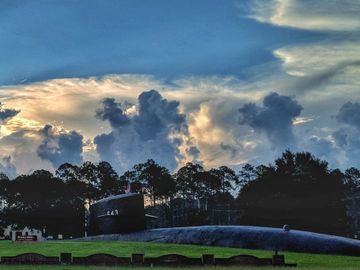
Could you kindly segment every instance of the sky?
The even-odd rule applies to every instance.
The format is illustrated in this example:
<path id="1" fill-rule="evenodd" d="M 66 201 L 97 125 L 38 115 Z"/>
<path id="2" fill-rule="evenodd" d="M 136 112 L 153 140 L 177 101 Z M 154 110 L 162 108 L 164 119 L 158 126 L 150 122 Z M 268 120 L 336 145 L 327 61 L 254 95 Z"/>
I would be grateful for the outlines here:
<path id="1" fill-rule="evenodd" d="M 257 165 L 271 162 L 287 149 L 294 151 L 309 151 L 317 157 L 328 161 L 330 168 L 360 167 L 360 31 L 360 2 L 356 0 L 300 0 L 199 0 L 195 1 L 167 0 L 142 1 L 138 0 L 51 0 L 1 0 L 0 6 L 0 171 L 12 178 L 41 168 L 53 171 L 64 162 L 79 164 L 87 160 L 94 162 L 108 161 L 120 174 L 150 157 L 173 172 L 187 162 L 197 162 L 208 168 L 226 165 L 237 170 L 246 163 Z"/>

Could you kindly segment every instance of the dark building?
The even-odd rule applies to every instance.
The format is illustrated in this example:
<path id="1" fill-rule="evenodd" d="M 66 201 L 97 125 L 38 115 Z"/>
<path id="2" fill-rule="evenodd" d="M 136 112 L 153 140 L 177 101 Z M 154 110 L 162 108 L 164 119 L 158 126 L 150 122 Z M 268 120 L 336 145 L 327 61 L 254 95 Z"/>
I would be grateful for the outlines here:
<path id="1" fill-rule="evenodd" d="M 124 194 L 108 197 L 98 201 L 90 206 L 89 227 L 89 235 L 110 234 L 125 233 L 144 230 L 145 228 L 145 222 L 144 199 L 142 194 L 129 193 L 128 194 Z"/>

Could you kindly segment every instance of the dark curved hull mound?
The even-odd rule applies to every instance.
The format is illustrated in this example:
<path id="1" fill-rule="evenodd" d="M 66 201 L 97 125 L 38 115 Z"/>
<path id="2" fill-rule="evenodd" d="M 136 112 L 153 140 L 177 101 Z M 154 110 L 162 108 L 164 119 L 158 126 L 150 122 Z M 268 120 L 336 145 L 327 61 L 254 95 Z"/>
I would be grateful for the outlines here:
<path id="1" fill-rule="evenodd" d="M 284 231 L 283 229 L 266 227 L 244 226 L 200 226 L 196 227 L 189 227 L 167 228 L 155 229 L 132 233 L 124 234 L 100 235 L 86 238 L 85 240 L 115 240 L 132 241 L 155 242 L 185 244 L 192 244 L 241 248 L 260 249 L 315 253 L 335 254 L 356 256 L 360 256 L 360 241 L 348 238 L 310 232 L 296 230 Z"/>

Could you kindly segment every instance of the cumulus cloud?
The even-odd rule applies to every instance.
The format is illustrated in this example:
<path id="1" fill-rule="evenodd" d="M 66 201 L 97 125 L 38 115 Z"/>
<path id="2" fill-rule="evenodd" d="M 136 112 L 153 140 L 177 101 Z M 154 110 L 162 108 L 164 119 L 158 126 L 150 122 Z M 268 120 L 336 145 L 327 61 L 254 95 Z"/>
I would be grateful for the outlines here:
<path id="1" fill-rule="evenodd" d="M 345 163 L 347 167 L 353 167 L 351 166 L 359 167 L 360 165 L 359 157 L 360 155 L 360 131 L 356 129 L 349 127 L 345 127 L 347 128 L 340 128 L 334 132 L 333 133 L 333 137 L 335 140 L 336 145 L 342 150 L 346 158 L 346 162 Z"/>
<path id="2" fill-rule="evenodd" d="M 41 143 L 42 139 L 39 133 L 39 127 L 28 127 L 21 127 L 17 130 L 12 132 L 11 133 L 0 138 L 0 144 L 1 152 L 6 156 L 11 157 L 11 162 L 16 168 L 16 172 L 19 174 L 24 174 L 30 173 L 35 170 L 40 168 L 42 169 L 53 170 L 53 167 L 49 161 L 46 161 L 39 158 L 36 152 L 36 150 Z"/>
<path id="3" fill-rule="evenodd" d="M 21 113 L 7 120 L 1 127 L 0 148 L 3 155 L 11 155 L 12 163 L 16 165 L 18 173 L 27 173 L 38 168 L 53 169 L 53 165 L 47 160 L 39 158 L 36 152 L 45 139 L 38 131 L 44 127 L 45 123 L 49 123 L 54 127 L 66 130 L 79 130 L 87 143 L 83 147 L 83 157 L 87 160 L 97 161 L 104 158 L 117 166 L 119 170 L 130 167 L 144 156 L 176 156 L 175 160 L 167 159 L 172 168 L 182 162 L 201 160 L 205 167 L 214 167 L 225 164 L 235 167 L 245 162 L 251 162 L 255 164 L 266 163 L 277 157 L 279 151 L 274 151 L 266 138 L 268 133 L 264 132 L 255 132 L 247 125 L 238 125 L 239 114 L 237 110 L 240 104 L 252 103 L 259 104 L 271 89 L 279 89 L 279 79 L 268 80 L 258 76 L 256 82 L 244 82 L 233 77 L 186 77 L 165 83 L 150 76 L 138 75 L 113 75 L 111 76 L 77 79 L 59 79 L 36 83 L 2 88 L 0 98 L 11 108 L 21 108 Z M 293 118 L 291 132 L 298 138 L 303 138 L 307 142 L 309 135 L 327 139 L 333 133 L 335 121 L 328 116 L 334 115 L 334 108 L 346 102 L 356 91 L 352 84 L 352 92 L 343 91 L 348 84 L 333 86 L 342 91 L 332 92 L 319 98 L 313 91 L 309 96 L 297 95 L 297 100 L 307 109 L 302 116 Z M 290 58 L 297 60 L 286 66 L 286 71 L 299 68 L 307 76 L 313 71 L 322 70 L 326 63 L 322 58 L 316 59 L 316 54 L 321 54 L 320 45 L 315 55 L 310 55 L 301 61 L 300 51 L 287 48 Z M 163 102 L 154 94 L 142 99 L 142 113 L 152 115 L 152 119 L 160 118 L 162 123 L 149 124 L 152 120 L 140 115 L 140 103 L 138 98 L 144 89 L 161 88 L 161 98 L 168 100 L 178 100 L 179 104 L 173 103 L 180 115 L 163 117 L 163 112 L 158 111 L 156 107 L 164 109 Z M 181 120 L 186 113 L 185 123 L 180 133 L 175 123 Z M 340 59 L 345 50 L 333 51 L 334 57 L 329 59 Z M 170 129 L 169 137 L 173 144 L 169 144 L 164 134 Z M 354 70 L 355 66 L 345 68 L 346 75 Z M 99 101 L 105 99 L 101 109 L 96 111 Z M 161 137 L 164 142 L 161 150 L 156 149 L 156 144 L 162 144 Z M 287 88 L 278 95 L 290 95 Z M 303 52 L 310 53 L 310 47 Z M 301 79 L 305 76 L 292 76 Z M 122 142 L 122 147 L 115 146 Z M 148 105 L 148 98 L 152 101 Z M 266 108 L 259 105 L 255 107 Z M 151 134 L 145 131 L 151 130 Z"/>
<path id="4" fill-rule="evenodd" d="M 66 132 L 64 131 L 56 132 L 52 125 L 46 125 L 40 132 L 42 138 L 42 142 L 37 149 L 37 154 L 41 159 L 50 161 L 52 165 L 56 168 L 62 164 L 68 162 L 74 164 L 79 164 L 82 162 L 82 158 L 83 136 L 75 131 Z"/>
<path id="5" fill-rule="evenodd" d="M 319 138 L 314 136 L 315 137 L 311 137 L 309 141 L 310 142 L 310 146 L 311 152 L 313 152 L 317 157 L 322 158 L 327 157 L 328 153 L 332 151 L 333 147 L 333 146 L 332 142 L 323 138 Z"/>
<path id="6" fill-rule="evenodd" d="M 234 160 L 228 159 L 221 149 L 219 145 L 222 142 L 238 144 L 237 140 L 228 132 L 232 127 L 237 126 L 236 108 L 237 104 L 260 99 L 267 90 L 265 83 L 255 85 L 243 82 L 233 77 L 222 76 L 198 77 L 186 77 L 165 83 L 150 76 L 140 75 L 127 75 L 123 74 L 99 77 L 58 79 L 22 85 L 1 87 L 0 100 L 6 101 L 8 107 L 21 108 L 21 114 L 7 120 L 6 125 L 2 125 L 1 135 L 6 137 L 0 141 L 0 148 L 3 153 L 11 155 L 20 173 L 29 173 L 35 168 L 44 168 L 52 170 L 52 166 L 48 160 L 41 160 L 35 152 L 44 139 L 39 134 L 38 130 L 43 128 L 46 123 L 50 123 L 54 127 L 60 127 L 66 130 L 80 130 L 84 137 L 84 141 L 89 141 L 83 148 L 83 155 L 86 160 L 98 161 L 100 155 L 111 152 L 112 142 L 117 135 L 122 122 L 129 118 L 134 129 L 135 118 L 138 124 L 137 129 L 142 138 L 152 135 L 144 132 L 138 127 L 142 122 L 149 123 L 142 117 L 134 117 L 139 115 L 139 105 L 137 99 L 144 89 L 161 89 L 161 94 L 164 99 L 181 101 L 177 107 L 181 113 L 188 116 L 188 135 L 183 128 L 179 149 L 184 161 L 205 160 L 205 165 L 214 166 L 237 163 L 246 159 L 244 155 L 239 154 Z M 106 100 L 106 113 L 98 111 L 95 118 L 93 113 L 99 105 L 99 100 L 112 96 L 115 100 Z M 101 148 L 93 144 L 93 138 L 100 134 L 104 134 L 95 139 L 104 141 Z M 177 121 L 175 116 L 169 115 L 167 122 L 176 131 L 176 127 L 168 121 Z M 214 129 L 224 135 L 212 139 Z M 209 126 L 205 127 L 203 122 L 204 118 L 209 118 Z M 112 109 L 117 110 L 119 107 L 123 113 L 109 113 Z M 245 139 L 248 148 L 254 144 Z M 122 159 L 114 153 L 113 160 Z M 128 101 L 118 105 L 116 100 Z M 32 160 L 31 164 L 26 161 L 25 156 Z M 111 115 L 116 115 L 115 119 L 111 119 Z M 104 120 L 112 124 L 107 125 Z"/>
<path id="7" fill-rule="evenodd" d="M 119 171 L 121 172 L 130 168 L 136 163 L 142 162 L 149 158 L 151 158 L 173 171 L 177 166 L 179 161 L 184 158 L 179 149 L 180 146 L 187 143 L 189 134 L 186 118 L 184 114 L 179 112 L 179 101 L 169 101 L 161 96 L 156 90 L 150 90 L 140 94 L 138 98 L 138 107 L 137 114 L 131 115 L 126 115 L 121 104 L 116 102 L 111 98 L 104 99 L 102 103 L 103 107 L 96 112 L 97 117 L 108 121 L 112 129 L 110 133 L 98 135 L 94 140 L 100 159 L 108 161 Z M 198 155 L 191 144 L 187 153 Z"/>
<path id="8" fill-rule="evenodd" d="M 201 152 L 199 157 L 203 162 L 206 167 L 214 167 L 225 164 L 235 169 L 245 162 L 259 158 L 262 162 L 264 156 L 268 162 L 268 149 L 260 149 L 263 147 L 262 138 L 251 132 L 247 126 L 242 126 L 238 125 L 238 119 L 237 108 L 239 103 L 243 103 L 245 100 L 228 97 L 221 97 L 201 103 L 198 109 L 189 114 L 189 130 L 194 142 Z M 259 155 L 263 150 L 266 155 Z"/>
<path id="9" fill-rule="evenodd" d="M 224 151 L 229 153 L 231 159 L 237 158 L 235 157 L 238 155 L 239 149 L 236 147 L 230 144 L 226 144 L 222 142 L 221 144 L 220 142 L 220 148 Z"/>
<path id="10" fill-rule="evenodd" d="M 200 154 L 200 152 L 198 148 L 194 146 L 192 146 L 186 149 L 186 153 L 192 157 L 193 157 L 194 160 L 198 159 Z"/>
<path id="11" fill-rule="evenodd" d="M 347 102 L 340 108 L 339 112 L 336 117 L 339 122 L 347 124 L 353 126 L 358 129 L 360 130 L 360 103 L 358 102 Z"/>
<path id="12" fill-rule="evenodd" d="M 331 168 L 336 168 L 342 165 L 340 160 L 338 159 L 339 157 L 339 152 L 334 142 L 331 140 L 327 138 L 321 138 L 316 136 L 312 136 L 307 141 L 303 142 L 303 150 L 307 151 L 313 154 L 318 158 L 323 159 L 321 160 L 326 160 Z"/>
<path id="13" fill-rule="evenodd" d="M 197 76 L 183 77 L 166 83 L 151 76 L 136 74 L 131 75 L 121 74 L 84 78 L 71 78 L 57 79 L 21 85 L 0 87 L 0 101 L 5 99 L 8 107 L 15 108 L 21 108 L 21 114 L 16 117 L 24 125 L 31 121 L 35 121 L 43 125 L 49 123 L 55 126 L 61 126 L 68 130 L 81 129 L 83 136 L 87 138 L 93 138 L 99 133 L 99 129 L 105 133 L 111 130 L 98 118 L 94 118 L 94 108 L 98 107 L 99 100 L 110 97 L 120 100 L 126 100 L 133 104 L 137 102 L 138 96 L 146 89 L 161 89 L 161 95 L 169 100 L 179 100 L 181 104 L 180 108 L 188 111 L 198 108 L 199 104 L 210 99 L 225 98 L 236 100 L 256 101 L 263 96 L 268 89 L 267 83 L 250 84 L 230 76 Z M 123 103 L 122 108 L 127 116 L 137 114 L 136 107 Z"/>
<path id="14" fill-rule="evenodd" d="M 281 151 L 287 148 L 293 148 L 295 145 L 295 140 L 293 132 L 293 122 L 295 118 L 299 116 L 303 108 L 296 100 L 289 96 L 282 96 L 276 93 L 271 93 L 264 98 L 262 107 L 257 106 L 255 103 L 248 103 L 239 109 L 240 114 L 239 123 L 241 125 L 247 125 L 251 127 L 256 131 L 260 132 L 264 132 L 267 136 L 273 147 Z"/>
<path id="15" fill-rule="evenodd" d="M 279 26 L 296 28 L 309 30 L 338 31 L 352 31 L 360 29 L 360 20 L 358 15 L 360 11 L 360 3 L 356 0 L 345 0 L 341 1 L 333 0 L 319 0 L 315 2 L 311 0 L 254 0 L 252 3 L 250 17 L 264 23 L 268 23 Z"/>
<path id="16" fill-rule="evenodd" d="M 334 139 L 337 146 L 344 151 L 344 153 L 347 158 L 347 166 L 359 166 L 360 164 L 359 160 L 360 152 L 360 103 L 356 102 L 347 102 L 341 106 L 338 113 L 335 117 L 340 124 L 343 124 L 343 126 L 334 131 L 332 135 Z"/>
<path id="17" fill-rule="evenodd" d="M 123 75 L 112 75 L 97 77 L 81 78 L 57 79 L 15 86 L 7 86 L 1 87 L 0 100 L 6 100 L 6 105 L 13 108 L 21 108 L 21 114 L 16 117 L 21 118 L 24 124 L 29 121 L 35 121 L 43 125 L 50 123 L 55 126 L 61 126 L 68 130 L 76 130 L 80 127 L 84 136 L 88 138 L 92 138 L 99 133 L 99 129 L 105 129 L 101 125 L 101 121 L 94 118 L 94 109 L 97 108 L 99 100 L 110 96 L 111 97 L 125 99 L 131 102 L 136 100 L 137 96 L 141 93 L 143 89 L 148 89 L 152 86 L 154 87 L 163 88 L 161 81 L 155 80 L 152 76 L 138 75 Z"/>
<path id="18" fill-rule="evenodd" d="M 120 104 L 116 102 L 114 98 L 105 98 L 103 101 L 103 109 L 101 109 L 97 110 L 96 117 L 97 117 L 103 121 L 108 120 L 112 128 L 118 128 L 129 123 L 130 121 L 128 117 L 124 114 Z"/>

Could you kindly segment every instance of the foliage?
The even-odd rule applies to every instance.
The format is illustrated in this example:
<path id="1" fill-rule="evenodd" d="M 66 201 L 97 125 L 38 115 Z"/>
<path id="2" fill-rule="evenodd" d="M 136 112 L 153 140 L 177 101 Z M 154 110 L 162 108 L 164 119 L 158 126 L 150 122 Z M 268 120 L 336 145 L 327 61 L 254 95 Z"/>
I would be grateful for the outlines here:
<path id="1" fill-rule="evenodd" d="M 157 200 L 160 199 L 165 200 L 170 199 L 174 196 L 175 190 L 175 183 L 173 178 L 169 172 L 167 168 L 158 165 L 154 160 L 150 159 L 143 163 L 134 165 L 133 170 L 126 172 L 122 179 L 131 183 L 134 183 L 133 186 L 138 191 L 140 191 L 152 198 L 153 205 L 155 205 Z"/>
<path id="2" fill-rule="evenodd" d="M 8 203 L 0 213 L 0 227 L 5 228 L 8 224 L 20 227 L 30 226 L 54 235 L 61 233 L 67 236 L 81 236 L 84 229 L 84 205 L 86 201 L 92 202 L 110 195 L 119 194 L 129 191 L 142 193 L 151 200 L 153 207 L 149 211 L 165 220 L 158 224 L 167 224 L 171 226 L 180 226 L 211 224 L 242 224 L 272 226 L 282 226 L 289 223 L 292 228 L 344 235 L 348 233 L 349 228 L 357 230 L 358 218 L 355 207 L 349 208 L 348 197 L 356 198 L 360 192 L 360 171 L 352 167 L 343 173 L 339 170 L 330 170 L 326 162 L 315 158 L 309 153 L 294 153 L 287 151 L 272 164 L 255 167 L 246 163 L 238 174 L 227 166 L 206 170 L 201 164 L 187 163 L 172 175 L 168 170 L 151 159 L 143 163 L 134 165 L 132 169 L 119 176 L 109 163 L 104 161 L 97 164 L 88 161 L 78 166 L 68 163 L 62 164 L 56 171 L 55 176 L 44 170 L 39 170 L 27 175 L 21 175 L 11 181 L 5 174 L 0 174 L 0 198 Z M 352 225 L 350 227 L 348 213 L 351 218 Z M 65 226 L 72 223 L 71 227 Z"/>
<path id="3" fill-rule="evenodd" d="M 238 205 L 243 214 L 240 222 L 248 224 L 280 227 L 285 224 L 290 224 L 291 228 L 343 235 L 347 233 L 348 224 L 344 199 L 344 195 L 343 174 L 338 170 L 329 170 L 326 162 L 316 159 L 309 153 L 294 153 L 286 151 L 281 158 L 277 159 L 274 165 L 264 166 L 255 168 L 255 179 L 244 185 L 240 192 L 238 199 Z"/>
<path id="4" fill-rule="evenodd" d="M 56 171 L 56 177 L 49 172 L 44 170 L 38 170 L 29 175 L 20 175 L 12 181 L 10 181 L 3 177 L 0 181 L 0 195 L 7 201 L 7 207 L 0 213 L 3 227 L 11 225 L 22 228 L 27 226 L 33 228 L 38 229 L 50 235 L 56 235 L 60 233 L 66 237 L 73 236 L 82 236 L 84 229 L 84 218 L 85 212 L 84 205 L 85 201 L 93 201 L 113 194 L 124 193 L 124 188 L 122 187 L 117 174 L 108 162 L 101 162 L 96 165 L 90 162 L 86 162 L 80 166 L 81 167 L 67 163 L 60 166 Z M 66 226 L 71 223 L 73 226 Z"/>

